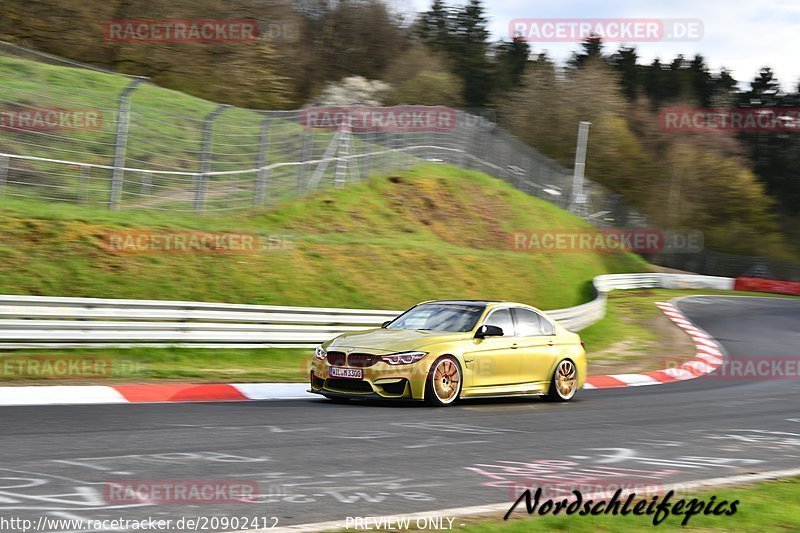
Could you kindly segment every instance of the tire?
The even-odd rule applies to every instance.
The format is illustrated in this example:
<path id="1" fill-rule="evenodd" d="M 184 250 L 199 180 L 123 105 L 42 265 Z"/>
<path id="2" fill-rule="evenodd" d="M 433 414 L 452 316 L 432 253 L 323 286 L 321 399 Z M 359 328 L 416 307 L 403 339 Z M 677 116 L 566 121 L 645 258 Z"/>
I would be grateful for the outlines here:
<path id="1" fill-rule="evenodd" d="M 459 398 L 463 385 L 463 375 L 459 364 L 456 358 L 451 356 L 442 356 L 436 360 L 430 369 L 426 383 L 425 396 L 425 400 L 429 405 L 440 407 L 451 405 Z"/>
<path id="2" fill-rule="evenodd" d="M 564 359 L 558 363 L 551 378 L 550 385 L 546 399 L 550 401 L 561 402 L 565 402 L 571 400 L 577 392 L 577 386 L 579 379 L 577 368 L 571 359 Z"/>

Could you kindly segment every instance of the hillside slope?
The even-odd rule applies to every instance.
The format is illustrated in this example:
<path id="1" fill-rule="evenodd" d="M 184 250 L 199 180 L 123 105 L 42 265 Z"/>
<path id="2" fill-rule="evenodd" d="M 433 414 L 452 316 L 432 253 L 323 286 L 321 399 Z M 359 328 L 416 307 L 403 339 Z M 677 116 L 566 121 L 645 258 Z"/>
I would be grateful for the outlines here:
<path id="1" fill-rule="evenodd" d="M 421 300 L 441 298 L 493 298 L 525 301 L 543 308 L 565 307 L 587 300 L 588 280 L 601 273 L 648 270 L 645 262 L 630 254 L 575 253 L 535 254 L 512 251 L 508 235 L 515 230 L 588 228 L 584 221 L 548 203 L 529 196 L 487 175 L 441 165 L 428 165 L 335 190 L 327 190 L 265 210 L 241 212 L 221 218 L 161 213 L 113 212 L 77 206 L 0 199 L 0 293 L 15 294 L 197 300 L 269 304 L 401 309 Z M 116 253 L 107 248 L 108 233 L 132 230 L 167 232 L 191 230 L 257 233 L 262 237 L 279 236 L 291 246 L 255 253 Z"/>

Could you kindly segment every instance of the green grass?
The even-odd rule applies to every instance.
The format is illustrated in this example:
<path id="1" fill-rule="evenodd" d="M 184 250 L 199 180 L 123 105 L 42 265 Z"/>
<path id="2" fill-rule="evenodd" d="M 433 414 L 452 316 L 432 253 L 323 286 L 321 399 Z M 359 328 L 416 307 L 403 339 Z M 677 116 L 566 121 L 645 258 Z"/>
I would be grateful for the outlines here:
<path id="1" fill-rule="evenodd" d="M 96 349 L 43 350 L 10 350 L 0 351 L 0 382 L 30 382 L 61 381 L 79 384 L 93 382 L 133 383 L 158 380 L 205 382 L 295 382 L 305 381 L 309 368 L 312 351 L 307 349 L 221 349 L 163 348 L 130 348 Z M 106 366 L 91 367 L 87 373 L 58 376 L 53 373 L 38 372 L 28 363 L 27 359 L 48 360 L 92 359 L 106 361 Z M 93 368 L 101 368 L 99 375 L 92 375 Z"/>
<path id="2" fill-rule="evenodd" d="M 101 112 L 102 124 L 101 129 L 63 130 L 46 136 L 24 131 L 0 131 L 0 145 L 20 154 L 100 164 L 107 164 L 112 156 L 119 95 L 134 79 L 129 77 L 84 69 L 52 65 L 0 55 L 0 70 L 4 100 L 26 107 L 50 109 L 97 110 Z M 215 103 L 143 82 L 131 95 L 130 102 L 132 111 L 127 152 L 128 166 L 154 169 L 197 171 L 197 154 L 201 145 L 203 119 L 217 107 Z M 214 132 L 220 142 L 218 149 L 221 156 L 212 170 L 230 170 L 229 163 L 237 163 L 241 169 L 255 167 L 252 153 L 257 152 L 260 115 L 253 111 L 230 108 L 219 117 Z M 302 128 L 287 125 L 286 129 L 277 128 L 276 145 L 286 140 L 285 133 L 302 134 Z"/>
<path id="3" fill-rule="evenodd" d="M 509 235 L 513 230 L 589 228 L 583 220 L 486 175 L 441 165 L 426 165 L 388 177 L 379 177 L 341 189 L 330 189 L 281 204 L 273 209 L 251 210 L 223 217 L 131 212 L 110 212 L 103 209 L 0 199 L 0 293 L 40 295 L 192 300 L 263 304 L 402 309 L 423 300 L 442 298 L 477 298 L 517 300 L 549 309 L 575 305 L 588 299 L 591 278 L 602 273 L 646 271 L 650 266 L 632 254 L 572 253 L 523 253 L 511 249 Z M 255 232 L 262 236 L 281 235 L 293 244 L 289 249 L 246 254 L 190 253 L 119 254 L 107 251 L 103 242 L 107 232 L 124 230 Z"/>
<path id="4" fill-rule="evenodd" d="M 686 531 L 751 533 L 786 533 L 800 530 L 800 478 L 791 478 L 737 488 L 715 489 L 678 496 L 688 500 L 695 498 L 708 500 L 713 495 L 717 496 L 716 501 L 730 501 L 739 500 L 736 513 L 731 516 L 712 516 L 694 515 L 685 527 L 680 526 L 682 517 L 671 515 L 654 529 L 651 516 L 561 516 L 529 517 L 526 513 L 524 503 L 515 512 L 511 520 L 503 522 L 501 518 L 481 519 L 455 529 L 465 533 L 480 533 L 491 532 L 508 533 L 565 531 L 580 533 L 626 533 L 630 531 L 650 531 L 669 532 Z"/>
<path id="5" fill-rule="evenodd" d="M 134 79 L 125 76 L 83 69 L 46 64 L 14 57 L 0 56 L 0 86 L 7 110 L 55 109 L 97 113 L 101 127 L 37 131 L 0 128 L 0 152 L 97 165 L 111 165 L 113 161 L 120 94 Z M 205 119 L 219 104 L 143 82 L 130 95 L 130 110 L 125 167 L 152 171 L 198 172 Z M 110 191 L 110 170 L 93 167 L 86 178 L 78 167 L 42 161 L 13 160 L 5 195 L 32 198 L 49 198 L 89 205 L 107 205 Z M 217 172 L 257 168 L 262 147 L 260 136 L 264 115 L 252 110 L 229 107 L 214 121 L 209 171 Z M 126 172 L 120 201 L 123 207 L 192 210 L 192 176 L 152 173 Z M 308 160 L 321 157 L 333 139 L 334 131 L 305 128 L 297 122 L 297 117 L 284 118 L 276 115 L 270 123 L 268 143 L 263 151 L 267 165 L 301 160 L 301 146 L 309 146 Z M 240 175 L 222 175 L 209 177 L 206 209 L 213 211 L 247 207 L 252 204 L 254 172 Z M 271 172 L 268 196 L 272 202 L 305 192 L 298 184 L 302 171 L 300 166 L 274 168 Z M 354 154 L 382 149 L 354 137 L 350 150 Z M 330 185 L 337 165 L 331 163 L 320 180 L 320 186 Z M 420 162 L 418 158 L 402 153 L 387 157 L 400 158 L 406 165 Z M 372 160 L 373 168 L 386 162 L 386 157 L 376 155 Z M 315 168 L 308 166 L 303 180 L 309 180 Z"/>

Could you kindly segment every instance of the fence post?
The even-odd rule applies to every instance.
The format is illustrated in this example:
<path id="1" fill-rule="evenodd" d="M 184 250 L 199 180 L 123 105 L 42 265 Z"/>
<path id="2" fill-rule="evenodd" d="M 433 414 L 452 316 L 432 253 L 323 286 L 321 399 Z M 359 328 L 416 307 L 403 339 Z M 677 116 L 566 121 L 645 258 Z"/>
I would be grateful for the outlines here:
<path id="1" fill-rule="evenodd" d="M 469 168 L 467 153 L 469 149 L 470 128 L 469 128 L 467 123 L 469 115 L 468 113 L 463 113 L 463 117 L 461 127 L 457 128 L 454 125 L 454 131 L 458 131 L 459 133 L 458 137 L 460 145 L 460 152 L 458 152 L 459 166 L 463 168 Z"/>
<path id="2" fill-rule="evenodd" d="M 392 162 L 390 166 L 390 172 L 393 172 L 397 171 L 400 165 L 400 154 L 399 150 L 400 144 L 400 139 L 398 133 L 396 129 L 389 131 L 390 140 Z"/>
<path id="3" fill-rule="evenodd" d="M 80 180 L 79 201 L 82 203 L 86 203 L 88 200 L 89 180 L 90 180 L 91 167 L 84 164 L 80 166 Z"/>
<path id="4" fill-rule="evenodd" d="M 301 150 L 301 163 L 299 166 L 297 180 L 298 178 L 297 187 L 297 192 L 301 193 L 305 190 L 306 178 L 306 165 L 305 163 L 311 159 L 311 146 L 313 139 L 313 131 L 309 128 L 305 128 L 303 136 Z"/>
<path id="5" fill-rule="evenodd" d="M 494 138 L 492 137 L 493 131 L 491 122 L 482 118 L 481 123 L 481 145 L 483 148 L 482 158 L 485 163 L 493 163 L 491 150 L 493 145 Z M 486 173 L 492 173 L 491 167 L 487 167 Z"/>
<path id="6" fill-rule="evenodd" d="M 149 196 L 150 196 L 152 187 L 152 181 L 150 172 L 142 172 L 141 177 L 141 184 L 140 193 L 143 198 Z"/>
<path id="7" fill-rule="evenodd" d="M 362 173 L 366 181 L 369 177 L 372 153 L 372 133 L 370 130 L 366 130 L 364 137 L 364 153 L 365 153 Z"/>
<path id="8" fill-rule="evenodd" d="M 482 119 L 477 116 L 473 116 L 471 126 L 466 134 L 467 135 L 466 164 L 468 169 L 479 169 L 480 167 L 478 162 L 480 159 L 480 139 L 482 124 Z"/>
<path id="9" fill-rule="evenodd" d="M 4 196 L 9 170 L 9 156 L 0 156 L 0 196 Z"/>
<path id="10" fill-rule="evenodd" d="M 268 154 L 270 138 L 270 134 L 271 118 L 264 118 L 261 124 L 259 143 L 259 151 L 257 159 L 256 184 L 256 188 L 254 196 L 254 205 L 264 205 L 266 202 L 266 198 L 269 176 L 269 169 L 265 168 L 268 163 Z"/>
<path id="11" fill-rule="evenodd" d="M 109 209 L 114 210 L 118 210 L 121 197 L 123 184 L 125 160 L 130 113 L 130 95 L 146 78 L 136 78 L 120 93 L 117 118 L 111 187 L 109 201 Z"/>
<path id="12" fill-rule="evenodd" d="M 474 157 L 471 158 L 471 168 L 477 170 L 481 170 L 482 168 L 481 162 L 482 134 L 484 127 L 484 120 L 482 116 L 477 116 L 475 126 L 473 130 L 470 154 Z"/>
<path id="13" fill-rule="evenodd" d="M 524 168 L 525 174 L 524 183 L 520 185 L 520 190 L 525 190 L 527 191 L 530 187 L 529 183 L 533 173 L 532 171 L 533 167 L 533 160 L 529 154 L 526 157 L 526 164 Z M 522 188 L 524 184 L 524 189 Z"/>
<path id="14" fill-rule="evenodd" d="M 204 120 L 202 138 L 202 143 L 199 172 L 195 179 L 194 211 L 200 214 L 204 208 L 206 192 L 207 175 L 210 171 L 211 157 L 211 147 L 213 140 L 213 125 L 217 117 L 223 113 L 229 106 L 227 105 L 220 105 L 208 114 Z"/>
<path id="15" fill-rule="evenodd" d="M 344 187 L 346 176 L 348 170 L 350 150 L 351 136 L 350 137 L 351 129 L 349 123 L 344 123 L 339 129 L 340 139 L 336 149 L 337 164 L 334 179 L 334 183 L 335 187 L 340 188 Z"/>
<path id="16" fill-rule="evenodd" d="M 586 200 L 583 191 L 583 183 L 585 171 L 585 165 L 589 127 L 591 123 L 587 121 L 580 121 L 579 125 L 579 129 L 574 167 L 574 171 L 569 210 L 577 213 L 581 212 L 585 206 Z"/>

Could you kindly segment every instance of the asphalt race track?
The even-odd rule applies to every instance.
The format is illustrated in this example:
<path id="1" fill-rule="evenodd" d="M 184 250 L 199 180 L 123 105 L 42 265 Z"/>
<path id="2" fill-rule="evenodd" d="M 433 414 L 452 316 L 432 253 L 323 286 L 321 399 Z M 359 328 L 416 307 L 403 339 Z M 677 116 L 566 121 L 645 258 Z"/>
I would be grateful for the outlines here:
<path id="1" fill-rule="evenodd" d="M 665 484 L 800 467 L 800 380 L 729 380 L 713 376 L 658 386 L 580 392 L 572 403 L 552 404 L 535 399 L 469 401 L 444 409 L 392 404 L 336 404 L 324 399 L 240 403 L 15 407 L 0 408 L 0 515 L 32 518 L 83 518 L 276 517 L 280 526 L 499 503 L 511 501 L 511 484 L 577 483 L 611 477 L 622 482 Z M 688 318 L 718 340 L 731 358 L 800 355 L 800 299 L 692 296 L 677 303 Z M 110 480 L 203 480 L 258 481 L 261 497 L 251 504 L 109 506 L 103 498 L 103 488 Z"/>

